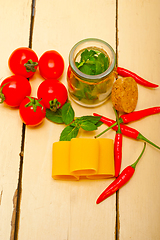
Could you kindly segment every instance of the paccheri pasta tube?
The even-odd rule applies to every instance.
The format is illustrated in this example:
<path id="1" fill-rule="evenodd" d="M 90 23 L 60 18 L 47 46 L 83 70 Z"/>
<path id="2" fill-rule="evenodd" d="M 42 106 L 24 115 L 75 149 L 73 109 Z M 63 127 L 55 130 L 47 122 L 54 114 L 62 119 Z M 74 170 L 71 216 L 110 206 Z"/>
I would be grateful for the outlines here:
<path id="1" fill-rule="evenodd" d="M 61 141 L 53 143 L 52 169 L 52 177 L 56 180 L 78 180 L 85 177 L 89 179 L 98 179 L 114 177 L 115 172 L 114 165 L 114 159 L 113 140 L 105 138 L 96 139 L 78 138 L 74 138 L 69 141 Z"/>

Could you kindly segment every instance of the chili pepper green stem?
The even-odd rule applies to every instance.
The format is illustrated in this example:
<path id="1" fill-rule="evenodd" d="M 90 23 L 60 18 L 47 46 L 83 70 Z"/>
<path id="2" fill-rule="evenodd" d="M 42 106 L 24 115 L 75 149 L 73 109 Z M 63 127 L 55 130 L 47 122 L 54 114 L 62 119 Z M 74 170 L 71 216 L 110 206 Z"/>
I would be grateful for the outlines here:
<path id="1" fill-rule="evenodd" d="M 121 134 L 122 132 L 121 131 L 119 119 L 116 109 L 113 107 L 116 117 L 117 121 L 116 123 L 118 123 L 118 128 L 117 133 Z"/>
<path id="2" fill-rule="evenodd" d="M 144 152 L 146 145 L 146 143 L 144 143 L 144 146 L 142 151 L 140 155 L 136 161 L 131 165 L 127 166 L 113 182 L 104 190 L 98 198 L 96 202 L 98 204 L 103 201 L 107 198 L 113 194 L 119 189 L 125 185 L 131 178 L 133 175 L 134 174 L 136 165 L 142 156 Z"/>
<path id="3" fill-rule="evenodd" d="M 136 161 L 130 166 L 135 169 L 136 166 L 143 154 L 145 150 L 146 146 L 146 142 L 144 142 L 144 146 L 142 151 L 140 155 Z"/>
<path id="4" fill-rule="evenodd" d="M 115 122 L 115 123 L 103 131 L 94 137 L 96 138 L 100 137 L 102 135 L 112 128 L 117 125 L 117 122 Z"/>
<path id="5" fill-rule="evenodd" d="M 142 140 L 145 141 L 155 147 L 159 149 L 160 151 L 160 147 L 155 144 L 146 138 L 140 133 L 139 133 L 137 137 L 138 140 Z"/>

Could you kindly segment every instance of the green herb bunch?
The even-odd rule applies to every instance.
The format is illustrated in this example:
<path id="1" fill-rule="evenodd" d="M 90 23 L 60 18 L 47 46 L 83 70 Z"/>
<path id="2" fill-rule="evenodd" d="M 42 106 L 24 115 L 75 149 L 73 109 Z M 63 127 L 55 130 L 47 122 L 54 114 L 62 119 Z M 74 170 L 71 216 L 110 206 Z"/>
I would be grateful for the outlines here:
<path id="1" fill-rule="evenodd" d="M 90 79 L 88 76 L 87 82 L 83 81 L 79 81 L 76 77 L 72 77 L 71 81 L 73 86 L 75 87 L 74 93 L 73 94 L 77 99 L 85 102 L 89 100 L 90 103 L 95 104 L 97 101 L 98 103 L 99 95 L 107 92 L 110 87 L 110 81 L 105 81 L 98 84 L 95 83 L 97 83 L 97 79 Z M 80 60 L 75 62 L 76 65 L 79 70 L 84 73 L 88 75 L 97 75 L 102 73 L 108 69 L 109 65 L 109 60 L 108 56 L 101 52 L 100 51 L 91 49 L 92 50 L 85 49 L 80 55 Z"/>
<path id="2" fill-rule="evenodd" d="M 75 113 L 72 107 L 70 102 L 65 103 L 62 108 L 60 108 L 55 112 L 51 111 L 50 109 L 46 109 L 46 118 L 53 122 L 58 123 L 65 124 L 67 125 L 63 130 L 61 133 L 60 137 L 60 141 L 69 141 L 73 138 L 77 137 L 78 133 L 81 127 L 84 130 L 89 131 L 93 131 L 97 129 L 98 127 L 102 125 L 102 123 L 100 120 L 101 117 L 86 115 L 88 116 L 76 117 L 75 118 Z"/>
<path id="3" fill-rule="evenodd" d="M 102 73 L 108 69 L 109 65 L 109 58 L 103 53 L 99 51 L 85 49 L 81 54 L 81 57 L 80 62 L 75 62 L 76 65 L 79 70 L 84 73 L 88 75 L 97 75 Z"/>

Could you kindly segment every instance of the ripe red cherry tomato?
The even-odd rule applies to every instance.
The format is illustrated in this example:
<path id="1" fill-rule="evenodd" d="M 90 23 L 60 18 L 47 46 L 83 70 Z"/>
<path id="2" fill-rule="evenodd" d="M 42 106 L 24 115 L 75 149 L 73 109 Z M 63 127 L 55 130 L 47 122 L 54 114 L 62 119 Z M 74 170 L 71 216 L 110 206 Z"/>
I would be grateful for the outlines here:
<path id="1" fill-rule="evenodd" d="M 38 58 L 36 54 L 32 49 L 25 47 L 21 47 L 16 49 L 15 49 L 10 56 L 8 62 L 9 67 L 11 71 L 15 74 L 21 75 L 27 78 L 29 78 L 33 76 L 36 71 L 38 64 Z"/>
<path id="2" fill-rule="evenodd" d="M 30 96 L 31 92 L 31 86 L 29 82 L 25 77 L 17 75 L 13 75 L 13 76 L 8 77 L 4 80 L 2 82 L 0 86 L 0 103 L 2 103 L 4 102 L 11 107 L 18 107 L 22 101 L 26 96 Z"/>
<path id="3" fill-rule="evenodd" d="M 26 97 L 21 103 L 20 105 L 19 112 L 21 118 L 24 123 L 29 126 L 36 126 L 40 124 L 44 119 L 46 114 L 46 110 L 45 107 L 41 101 L 36 98 L 30 97 Z"/>
<path id="4" fill-rule="evenodd" d="M 38 88 L 37 95 L 39 99 L 42 99 L 42 101 L 47 109 L 51 109 L 52 111 L 56 111 L 56 110 L 64 105 L 68 98 L 68 93 L 66 87 L 59 81 L 55 79 L 47 79 L 40 84 Z"/>
<path id="5" fill-rule="evenodd" d="M 43 53 L 39 60 L 39 69 L 41 76 L 45 79 L 56 79 L 60 78 L 63 73 L 64 69 L 64 61 L 62 57 L 58 52 L 54 50 L 49 50 L 51 51 L 45 51 L 47 52 Z"/>

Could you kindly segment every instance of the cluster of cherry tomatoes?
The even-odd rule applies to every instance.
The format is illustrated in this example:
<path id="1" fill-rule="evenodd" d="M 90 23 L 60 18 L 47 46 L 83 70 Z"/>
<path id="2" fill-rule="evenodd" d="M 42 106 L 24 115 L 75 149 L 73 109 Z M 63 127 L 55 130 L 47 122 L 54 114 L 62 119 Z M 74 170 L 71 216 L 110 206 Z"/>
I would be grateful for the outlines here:
<path id="1" fill-rule="evenodd" d="M 4 103 L 11 107 L 19 108 L 20 117 L 25 124 L 31 126 L 36 126 L 42 122 L 46 115 L 46 109 L 52 109 L 50 110 L 55 111 L 64 105 L 68 98 L 68 93 L 66 87 L 58 79 L 62 76 L 64 69 L 64 61 L 62 57 L 56 50 L 45 51 L 39 59 L 36 54 L 32 49 L 26 47 L 22 47 L 14 50 L 10 56 L 8 61 L 8 65 L 11 71 L 14 75 L 10 76 L 3 80 L 0 86 L 0 103 Z M 31 97 L 31 85 L 29 79 L 34 75 L 37 70 L 39 67 L 39 71 L 44 80 L 39 86 L 37 92 L 37 98 Z"/>

